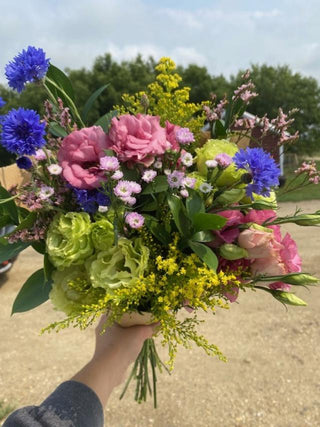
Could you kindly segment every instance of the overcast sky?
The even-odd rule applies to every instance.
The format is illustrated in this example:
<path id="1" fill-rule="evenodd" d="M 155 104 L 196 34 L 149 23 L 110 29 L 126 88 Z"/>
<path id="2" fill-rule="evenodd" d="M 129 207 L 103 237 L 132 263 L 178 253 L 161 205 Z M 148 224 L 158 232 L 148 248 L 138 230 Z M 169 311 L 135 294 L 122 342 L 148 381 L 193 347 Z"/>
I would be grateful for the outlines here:
<path id="1" fill-rule="evenodd" d="M 0 28 L 0 82 L 4 82 L 4 65 L 20 51 L 29 45 L 43 48 L 53 64 L 61 68 L 69 67 L 74 69 L 82 67 L 90 68 L 97 56 L 110 52 L 115 60 L 132 59 L 140 52 L 145 57 L 152 55 L 156 60 L 163 56 L 169 56 L 182 66 L 191 63 L 206 66 L 211 74 L 222 74 L 226 76 L 248 67 L 253 63 L 266 63 L 272 65 L 287 64 L 295 71 L 315 77 L 320 81 L 320 0 L 183 0 L 0 0 L 1 21 Z"/>

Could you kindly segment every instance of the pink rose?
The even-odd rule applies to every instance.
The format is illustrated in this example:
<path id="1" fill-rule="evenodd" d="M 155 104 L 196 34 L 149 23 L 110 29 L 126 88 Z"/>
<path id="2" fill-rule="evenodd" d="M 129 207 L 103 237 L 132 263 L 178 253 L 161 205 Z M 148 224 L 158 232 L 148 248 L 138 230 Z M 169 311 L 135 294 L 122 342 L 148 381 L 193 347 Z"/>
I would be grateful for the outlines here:
<path id="1" fill-rule="evenodd" d="M 141 163 L 148 167 L 153 163 L 155 157 L 163 154 L 171 146 L 167 140 L 165 129 L 160 126 L 160 120 L 158 116 L 154 116 L 138 114 L 135 116 L 127 114 L 112 119 L 110 131 L 107 136 L 107 148 L 112 149 L 117 155 L 118 159 L 122 162 L 137 163 Z"/>
<path id="2" fill-rule="evenodd" d="M 104 172 L 100 170 L 99 165 L 100 160 L 105 154 L 104 150 L 108 148 L 106 135 L 100 126 L 94 126 L 89 128 L 84 128 L 80 130 L 74 131 L 66 137 L 64 139 L 58 153 L 58 160 L 63 170 L 63 177 L 73 186 L 80 189 L 91 189 L 99 187 L 101 182 L 105 179 Z"/>
<path id="3" fill-rule="evenodd" d="M 180 128 L 180 126 L 176 125 L 173 124 L 168 121 L 166 121 L 166 129 L 165 127 L 166 133 L 166 137 L 169 142 L 171 146 L 170 148 L 175 151 L 179 151 L 180 146 L 176 138 L 176 133 Z"/>

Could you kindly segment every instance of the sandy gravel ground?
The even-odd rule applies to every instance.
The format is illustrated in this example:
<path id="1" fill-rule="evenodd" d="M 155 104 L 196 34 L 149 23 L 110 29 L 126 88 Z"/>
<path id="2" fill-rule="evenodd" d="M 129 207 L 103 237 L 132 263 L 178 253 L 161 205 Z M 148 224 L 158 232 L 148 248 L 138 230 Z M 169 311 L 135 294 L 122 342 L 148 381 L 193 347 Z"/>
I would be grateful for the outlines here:
<path id="1" fill-rule="evenodd" d="M 301 288 L 296 293 L 308 302 L 308 306 L 303 308 L 291 307 L 287 311 L 267 294 L 248 292 L 239 298 L 239 304 L 233 304 L 229 311 L 221 311 L 214 317 L 205 314 L 206 323 L 201 329 L 211 341 L 218 345 L 228 358 L 228 364 L 208 357 L 196 348 L 189 351 L 180 348 L 174 372 L 171 376 L 163 374 L 158 381 L 159 408 L 154 410 L 151 402 L 138 406 L 132 399 L 132 388 L 122 402 L 117 401 L 122 388 L 116 390 L 110 400 L 105 413 L 106 425 L 116 427 L 147 427 L 151 426 L 162 427 L 180 426 L 187 427 L 221 426 L 254 427 L 264 426 L 287 427 L 320 426 L 320 288 L 313 288 L 309 291 Z M 39 336 L 40 329 L 59 317 L 48 303 L 31 312 L 10 317 L 11 306 L 17 292 L 29 274 L 41 266 L 41 259 L 31 250 L 26 250 L 9 273 L 6 281 L 1 277 L 0 298 L 1 303 L 0 356 L 0 398 L 18 406 L 38 403 L 63 380 L 69 378 L 90 357 L 93 346 L 93 331 L 66 330 L 58 334 Z M 307 228 L 290 225 L 285 227 L 297 241 L 304 260 L 304 270 L 320 275 L 320 232 L 318 228 Z M 304 202 L 304 211 L 309 212 L 320 208 L 320 201 Z M 281 213 L 285 214 L 294 211 L 296 203 L 287 203 L 282 206 Z M 159 351 L 165 357 L 165 348 Z"/>

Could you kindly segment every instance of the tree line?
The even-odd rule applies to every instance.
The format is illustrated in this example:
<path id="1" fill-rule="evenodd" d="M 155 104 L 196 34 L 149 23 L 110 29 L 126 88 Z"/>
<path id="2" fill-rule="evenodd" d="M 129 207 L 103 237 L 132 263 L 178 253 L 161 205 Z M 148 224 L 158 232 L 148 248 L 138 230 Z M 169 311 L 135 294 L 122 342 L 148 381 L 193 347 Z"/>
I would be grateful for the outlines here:
<path id="1" fill-rule="evenodd" d="M 272 66 L 255 64 L 251 66 L 251 77 L 259 96 L 252 100 L 248 108 L 249 112 L 260 117 L 266 113 L 270 119 L 276 117 L 280 106 L 286 112 L 294 108 L 299 108 L 299 112 L 295 116 L 295 121 L 292 127 L 293 132 L 298 130 L 300 134 L 300 142 L 291 148 L 291 151 L 310 154 L 320 150 L 320 88 L 316 78 L 303 76 L 299 73 L 295 73 L 286 65 Z M 90 113 L 89 119 L 92 124 L 99 117 L 112 109 L 114 105 L 121 103 L 121 96 L 124 92 L 132 94 L 145 89 L 147 85 L 153 81 L 155 76 L 154 69 L 156 61 L 151 57 L 145 61 L 139 54 L 134 60 L 117 63 L 108 52 L 96 59 L 91 69 L 65 70 L 71 81 L 75 91 L 77 105 L 81 108 L 92 93 L 106 83 L 110 83 L 106 91 L 99 97 Z M 211 76 L 206 67 L 191 64 L 186 67 L 178 66 L 178 72 L 182 78 L 182 85 L 191 87 L 190 102 L 200 102 L 209 99 L 211 93 L 216 93 L 218 100 L 225 95 L 229 96 L 241 82 L 241 76 L 245 70 L 241 70 L 228 78 L 223 75 Z M 1 112 L 4 113 L 10 109 L 19 107 L 32 108 L 43 114 L 43 102 L 46 98 L 46 93 L 40 86 L 30 85 L 20 95 L 0 84 L 0 95 L 7 103 Z"/>

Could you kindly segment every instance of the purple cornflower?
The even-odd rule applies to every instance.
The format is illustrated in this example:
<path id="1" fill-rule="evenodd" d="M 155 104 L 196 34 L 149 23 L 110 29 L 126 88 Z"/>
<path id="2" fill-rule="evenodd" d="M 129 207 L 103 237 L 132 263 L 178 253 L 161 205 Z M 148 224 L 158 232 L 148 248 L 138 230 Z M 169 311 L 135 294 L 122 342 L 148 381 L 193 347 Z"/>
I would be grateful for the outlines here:
<path id="1" fill-rule="evenodd" d="M 237 169 L 244 169 L 252 176 L 252 183 L 249 183 L 246 188 L 246 194 L 252 198 L 252 192 L 264 196 L 269 196 L 271 187 L 279 185 L 279 181 L 280 169 L 272 157 L 261 148 L 247 148 L 246 150 L 242 149 L 233 157 L 233 160 Z"/>
<path id="2" fill-rule="evenodd" d="M 32 162 L 29 157 L 23 156 L 19 158 L 16 161 L 17 166 L 21 169 L 29 170 L 32 166 Z"/>
<path id="3" fill-rule="evenodd" d="M 103 193 L 97 190 L 91 190 L 79 189 L 73 188 L 74 194 L 75 192 L 77 202 L 84 211 L 88 213 L 94 213 L 98 210 L 99 206 L 110 206 L 110 199 Z"/>
<path id="4" fill-rule="evenodd" d="M 6 103 L 0 95 L 0 108 L 2 108 Z"/>
<path id="5" fill-rule="evenodd" d="M 175 136 L 178 143 L 183 145 L 187 145 L 193 142 L 194 142 L 194 137 L 193 133 L 188 129 L 190 128 L 181 128 L 176 131 Z"/>
<path id="6" fill-rule="evenodd" d="M 221 153 L 216 156 L 214 160 L 223 168 L 225 168 L 229 166 L 232 162 L 232 157 L 225 153 Z"/>
<path id="7" fill-rule="evenodd" d="M 142 180 L 148 183 L 152 182 L 157 175 L 157 172 L 153 170 L 145 170 L 141 178 L 142 178 Z"/>
<path id="8" fill-rule="evenodd" d="M 185 175 L 184 172 L 174 171 L 173 172 L 167 175 L 168 185 L 169 183 L 170 188 L 178 188 L 182 185 L 182 181 Z"/>
<path id="9" fill-rule="evenodd" d="M 118 159 L 114 156 L 105 156 L 101 158 L 100 159 L 100 169 L 102 169 L 111 172 L 118 170 L 120 165 Z"/>
<path id="10" fill-rule="evenodd" d="M 22 108 L 17 109 L 13 109 L 3 118 L 2 125 L 1 143 L 9 152 L 21 155 L 34 155 L 37 149 L 45 145 L 46 142 L 44 138 L 45 134 L 45 123 L 41 123 L 39 115 L 35 111 Z"/>
<path id="11" fill-rule="evenodd" d="M 137 229 L 142 227 L 144 223 L 144 217 L 141 215 L 135 212 L 130 212 L 132 213 L 127 214 L 125 218 L 125 222 L 132 228 Z"/>
<path id="12" fill-rule="evenodd" d="M 42 79 L 46 74 L 49 67 L 49 59 L 46 59 L 44 51 L 40 48 L 38 49 L 32 46 L 28 46 L 27 50 L 24 50 L 20 53 L 10 62 L 6 65 L 5 69 L 5 73 L 10 87 L 21 93 L 24 88 L 26 83 L 36 81 Z"/>

